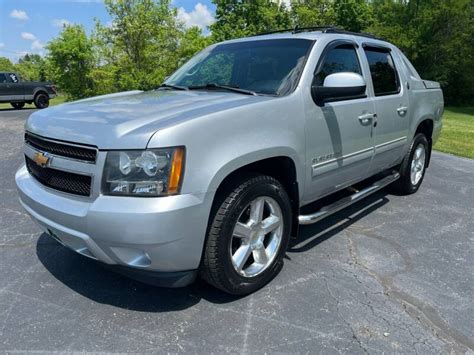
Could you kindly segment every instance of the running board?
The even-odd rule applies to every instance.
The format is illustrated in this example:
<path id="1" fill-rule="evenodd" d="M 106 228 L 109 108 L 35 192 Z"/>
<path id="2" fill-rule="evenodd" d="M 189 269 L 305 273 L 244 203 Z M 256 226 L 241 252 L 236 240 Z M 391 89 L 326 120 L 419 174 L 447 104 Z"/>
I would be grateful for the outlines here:
<path id="1" fill-rule="evenodd" d="M 299 224 L 303 225 L 307 225 L 315 223 L 357 202 L 383 188 L 390 184 L 399 179 L 400 176 L 398 172 L 393 172 L 392 174 L 381 179 L 377 181 L 371 185 L 349 196 L 343 198 L 333 203 L 322 208 L 316 212 L 312 214 L 306 215 L 300 215 L 298 218 Z"/>

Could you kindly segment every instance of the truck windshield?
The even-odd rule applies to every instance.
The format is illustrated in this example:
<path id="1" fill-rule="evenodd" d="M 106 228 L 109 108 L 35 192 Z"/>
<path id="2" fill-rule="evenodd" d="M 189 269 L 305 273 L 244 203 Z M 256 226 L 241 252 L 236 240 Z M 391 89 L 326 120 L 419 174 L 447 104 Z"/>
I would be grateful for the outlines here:
<path id="1" fill-rule="evenodd" d="M 219 90 L 223 87 L 240 89 L 258 94 L 282 96 L 293 91 L 297 84 L 313 41 L 302 39 L 275 39 L 271 40 L 261 40 L 219 44 L 207 48 L 192 58 L 163 83 L 165 87 L 177 87 L 188 89 Z"/>

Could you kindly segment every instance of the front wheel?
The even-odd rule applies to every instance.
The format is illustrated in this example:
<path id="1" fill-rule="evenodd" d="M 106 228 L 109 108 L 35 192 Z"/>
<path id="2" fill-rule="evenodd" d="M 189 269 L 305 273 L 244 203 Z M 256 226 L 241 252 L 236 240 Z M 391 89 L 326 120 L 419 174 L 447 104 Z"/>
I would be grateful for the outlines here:
<path id="1" fill-rule="evenodd" d="M 243 180 L 227 194 L 212 218 L 205 247 L 200 274 L 207 282 L 228 293 L 238 295 L 248 294 L 262 287 L 272 280 L 280 272 L 291 232 L 291 216 L 292 212 L 290 200 L 283 186 L 277 180 L 268 176 L 258 175 Z"/>
<path id="2" fill-rule="evenodd" d="M 23 102 L 14 102 L 10 104 L 12 105 L 11 106 L 16 109 L 22 109 L 25 105 L 25 103 Z"/>
<path id="3" fill-rule="evenodd" d="M 46 94 L 42 93 L 40 93 L 35 97 L 34 102 L 35 106 L 39 109 L 43 109 L 48 107 L 49 105 L 49 98 Z"/>
<path id="4" fill-rule="evenodd" d="M 400 178 L 394 185 L 395 191 L 401 194 L 406 195 L 415 193 L 419 188 L 424 178 L 430 152 L 430 146 L 425 135 L 419 132 L 414 138 L 409 150 L 408 151 L 400 166 Z"/>

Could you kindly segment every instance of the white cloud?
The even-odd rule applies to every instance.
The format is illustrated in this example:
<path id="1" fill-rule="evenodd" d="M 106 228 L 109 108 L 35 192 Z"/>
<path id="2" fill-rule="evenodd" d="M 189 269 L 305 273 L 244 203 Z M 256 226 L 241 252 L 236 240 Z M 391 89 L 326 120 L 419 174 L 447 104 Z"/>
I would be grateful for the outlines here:
<path id="1" fill-rule="evenodd" d="M 63 27 L 71 25 L 71 22 L 66 19 L 55 19 L 50 23 L 55 27 L 63 28 Z"/>
<path id="2" fill-rule="evenodd" d="M 33 41 L 37 39 L 35 35 L 31 33 L 27 32 L 23 32 L 22 31 L 21 36 L 23 39 Z"/>
<path id="3" fill-rule="evenodd" d="M 22 10 L 19 10 L 15 9 L 13 10 L 12 10 L 9 16 L 12 18 L 14 18 L 20 20 L 28 20 L 29 18 L 26 12 Z"/>
<path id="4" fill-rule="evenodd" d="M 31 49 L 34 50 L 42 50 L 44 48 L 44 44 L 38 40 L 34 40 L 31 46 Z"/>
<path id="5" fill-rule="evenodd" d="M 209 26 L 216 21 L 213 16 L 209 10 L 207 6 L 200 3 L 197 3 L 192 11 L 188 12 L 182 7 L 178 8 L 178 15 L 177 13 L 178 20 L 182 21 L 187 28 L 194 26 L 201 28 L 202 30 L 206 30 L 208 26 Z"/>
<path id="6" fill-rule="evenodd" d="M 34 34 L 27 32 L 23 32 L 22 31 L 21 36 L 24 39 L 32 42 L 31 45 L 31 50 L 33 51 L 40 52 L 40 54 L 43 50 L 45 46 Z"/>

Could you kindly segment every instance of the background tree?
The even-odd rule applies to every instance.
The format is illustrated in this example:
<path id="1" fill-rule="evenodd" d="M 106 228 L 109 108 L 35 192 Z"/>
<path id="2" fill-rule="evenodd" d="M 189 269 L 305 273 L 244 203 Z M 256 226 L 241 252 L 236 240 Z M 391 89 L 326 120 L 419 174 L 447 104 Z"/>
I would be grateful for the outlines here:
<path id="1" fill-rule="evenodd" d="M 424 79 L 439 81 L 443 88 L 446 102 L 450 104 L 473 104 L 474 92 L 474 3 L 470 0 L 418 0 L 414 1 L 374 0 L 372 4 L 375 22 L 366 30 L 390 41 L 402 49 L 412 62 Z"/>
<path id="2" fill-rule="evenodd" d="M 83 27 L 79 25 L 71 25 L 64 28 L 57 38 L 53 40 L 47 45 L 48 54 L 48 65 L 50 73 L 54 80 L 70 99 L 76 99 L 90 96 L 94 94 L 94 84 L 91 75 L 94 65 L 93 47 L 92 42 L 87 36 Z"/>
<path id="3" fill-rule="evenodd" d="M 0 71 L 15 71 L 15 69 L 14 65 L 10 60 L 10 59 L 4 57 L 0 57 Z"/>
<path id="4" fill-rule="evenodd" d="M 210 26 L 212 33 L 212 39 L 215 41 L 221 41 L 234 38 L 243 37 L 269 31 L 287 28 L 291 27 L 291 22 L 290 15 L 284 4 L 273 0 L 212 0 L 216 7 L 216 22 Z"/>
<path id="5" fill-rule="evenodd" d="M 293 0 L 291 4 L 291 14 L 293 26 L 305 27 L 335 25 L 337 24 L 334 4 L 334 0 Z"/>
<path id="6" fill-rule="evenodd" d="M 178 51 L 177 55 L 178 59 L 178 66 L 182 65 L 194 55 L 212 43 L 211 37 L 207 37 L 203 36 L 201 29 L 195 26 L 183 31 L 180 37 Z"/>
<path id="7" fill-rule="evenodd" d="M 23 80 L 32 81 L 47 81 L 46 68 L 46 64 L 44 58 L 37 54 L 27 54 L 19 59 L 18 64 L 14 65 L 16 70 L 20 75 Z"/>
<path id="8" fill-rule="evenodd" d="M 97 43 L 102 46 L 103 59 L 101 65 L 106 65 L 113 73 L 115 84 L 118 90 L 144 89 L 151 89 L 157 87 L 163 80 L 176 67 L 180 33 L 176 17 L 176 9 L 170 6 L 170 0 L 105 0 L 105 5 L 114 25 L 108 27 L 97 23 L 96 30 Z"/>

